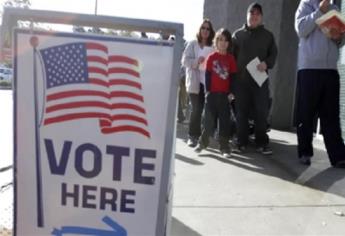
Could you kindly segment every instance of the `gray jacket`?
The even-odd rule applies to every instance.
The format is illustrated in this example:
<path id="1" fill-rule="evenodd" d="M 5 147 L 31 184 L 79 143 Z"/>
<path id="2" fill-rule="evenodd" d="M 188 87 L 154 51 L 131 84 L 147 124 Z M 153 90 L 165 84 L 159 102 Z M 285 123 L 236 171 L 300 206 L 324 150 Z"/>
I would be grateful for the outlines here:
<path id="1" fill-rule="evenodd" d="M 193 40 L 188 43 L 183 53 L 182 58 L 182 64 L 184 68 L 185 66 L 186 78 L 186 90 L 188 93 L 199 94 L 200 88 L 200 76 L 199 74 L 200 72 L 197 66 L 198 59 L 197 56 L 199 45 L 197 40 Z"/>
<path id="2" fill-rule="evenodd" d="M 332 40 L 326 37 L 326 36 L 319 28 L 315 22 L 315 20 L 322 16 L 322 12 L 319 10 L 319 6 L 320 0 L 301 0 L 301 1 L 295 15 L 295 29 L 299 37 L 298 64 L 298 69 L 337 69 L 337 63 L 339 55 L 338 45 Z M 337 9 L 337 6 L 331 5 L 330 9 Z"/>

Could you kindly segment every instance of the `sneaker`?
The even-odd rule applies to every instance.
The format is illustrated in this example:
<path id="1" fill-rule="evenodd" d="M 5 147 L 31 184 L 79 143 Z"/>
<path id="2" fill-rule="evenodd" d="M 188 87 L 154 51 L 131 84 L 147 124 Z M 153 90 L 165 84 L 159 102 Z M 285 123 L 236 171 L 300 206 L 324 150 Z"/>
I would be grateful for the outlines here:
<path id="1" fill-rule="evenodd" d="M 189 138 L 187 142 L 187 144 L 188 146 L 193 148 L 197 146 L 197 139 Z"/>
<path id="2" fill-rule="evenodd" d="M 273 150 L 269 147 L 267 146 L 263 146 L 265 147 L 260 147 L 256 149 L 257 152 L 262 154 L 265 155 L 271 155 L 273 154 Z"/>
<path id="3" fill-rule="evenodd" d="M 221 151 L 223 157 L 226 158 L 230 158 L 231 156 L 231 152 L 228 150 L 225 150 Z"/>
<path id="4" fill-rule="evenodd" d="M 233 149 L 234 154 L 235 153 L 239 153 L 240 154 L 245 152 L 246 151 L 246 147 L 244 146 L 239 145 L 235 145 Z"/>
<path id="5" fill-rule="evenodd" d="M 343 161 L 339 161 L 334 165 L 332 166 L 335 168 L 343 168 L 341 169 L 345 168 L 345 160 L 341 160 Z"/>
<path id="6" fill-rule="evenodd" d="M 304 165 L 309 165 L 307 166 L 311 165 L 311 156 L 302 156 L 299 158 L 299 162 Z"/>
<path id="7" fill-rule="evenodd" d="M 182 118 L 178 118 L 177 122 L 180 124 L 181 124 L 185 121 L 185 117 L 180 117 Z"/>
<path id="8" fill-rule="evenodd" d="M 194 151 L 197 153 L 200 153 L 205 147 L 203 145 L 199 144 L 198 144 Z"/>

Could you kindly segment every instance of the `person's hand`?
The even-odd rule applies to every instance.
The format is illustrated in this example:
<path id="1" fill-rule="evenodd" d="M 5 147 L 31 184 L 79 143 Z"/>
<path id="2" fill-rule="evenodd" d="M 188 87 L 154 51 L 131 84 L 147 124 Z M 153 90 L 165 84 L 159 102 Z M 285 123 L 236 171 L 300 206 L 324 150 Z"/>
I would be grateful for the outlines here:
<path id="1" fill-rule="evenodd" d="M 257 69 L 261 72 L 263 72 L 267 70 L 267 64 L 265 62 L 261 62 L 261 63 L 257 65 Z"/>
<path id="2" fill-rule="evenodd" d="M 196 64 L 195 64 L 191 67 L 194 69 L 198 69 L 201 64 L 205 61 L 205 57 L 201 56 L 200 56 L 197 61 Z"/>
<path id="3" fill-rule="evenodd" d="M 342 33 L 338 30 L 335 28 L 331 28 L 329 32 L 329 37 L 333 40 L 338 43 L 339 42 L 341 41 L 344 35 L 344 33 Z"/>
<path id="4" fill-rule="evenodd" d="M 228 96 L 228 98 L 229 102 L 230 102 L 235 99 L 235 97 L 233 93 L 230 93 Z"/>
<path id="5" fill-rule="evenodd" d="M 319 8 L 322 13 L 326 13 L 328 11 L 330 4 L 330 0 L 322 0 L 319 5 Z"/>
<path id="6" fill-rule="evenodd" d="M 201 56 L 199 57 L 198 58 L 196 62 L 194 62 L 194 64 L 192 66 L 193 69 L 198 69 L 201 64 L 205 61 L 205 57 Z"/>
<path id="7" fill-rule="evenodd" d="M 198 58 L 198 63 L 199 65 L 203 63 L 205 61 L 205 57 L 201 56 Z"/>

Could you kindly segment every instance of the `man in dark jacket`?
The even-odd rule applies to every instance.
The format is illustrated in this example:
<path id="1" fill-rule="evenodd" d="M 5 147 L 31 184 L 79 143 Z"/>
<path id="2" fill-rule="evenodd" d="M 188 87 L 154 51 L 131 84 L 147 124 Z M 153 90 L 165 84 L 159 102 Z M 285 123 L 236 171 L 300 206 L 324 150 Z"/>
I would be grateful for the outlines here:
<path id="1" fill-rule="evenodd" d="M 259 72 L 265 72 L 273 67 L 277 56 L 277 49 L 273 34 L 265 28 L 262 23 L 262 18 L 263 14 L 261 5 L 257 3 L 253 3 L 248 7 L 247 14 L 247 23 L 242 27 L 235 31 L 233 35 L 233 51 L 237 62 L 238 70 L 238 76 L 235 82 L 234 87 L 235 101 L 237 112 L 237 142 L 233 151 L 241 152 L 245 151 L 246 146 L 248 143 L 248 125 L 249 113 L 253 111 L 255 126 L 255 139 L 257 151 L 265 155 L 272 155 L 272 150 L 268 145 L 270 141 L 266 132 L 267 126 L 267 118 L 269 110 L 269 82 L 267 78 L 261 86 L 257 83 L 248 71 L 246 67 L 251 61 L 257 57 L 260 62 L 256 67 Z"/>

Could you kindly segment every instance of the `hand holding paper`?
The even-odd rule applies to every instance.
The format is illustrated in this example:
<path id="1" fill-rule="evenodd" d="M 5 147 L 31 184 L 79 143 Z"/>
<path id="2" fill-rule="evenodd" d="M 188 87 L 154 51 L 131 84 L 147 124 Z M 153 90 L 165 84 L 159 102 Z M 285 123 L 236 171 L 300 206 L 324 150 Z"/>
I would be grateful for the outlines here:
<path id="1" fill-rule="evenodd" d="M 199 64 L 199 70 L 205 71 L 206 69 L 206 58 L 207 58 L 209 54 L 210 54 L 215 50 L 211 47 L 206 47 L 206 46 L 202 49 L 201 49 L 199 53 L 200 53 L 199 56 L 200 57 L 204 57 L 204 61 L 203 62 Z"/>
<path id="2" fill-rule="evenodd" d="M 198 59 L 198 63 L 199 65 L 205 62 L 205 57 L 204 56 L 200 56 Z"/>
<path id="3" fill-rule="evenodd" d="M 257 69 L 261 72 L 263 72 L 267 70 L 267 64 L 263 61 L 264 62 L 260 62 L 257 66 Z"/>
<path id="4" fill-rule="evenodd" d="M 248 63 L 246 67 L 248 71 L 257 84 L 258 84 L 260 88 L 262 85 L 268 77 L 266 71 L 259 71 L 257 67 L 258 67 L 259 63 L 260 65 L 261 63 L 258 57 L 257 57 Z"/>

